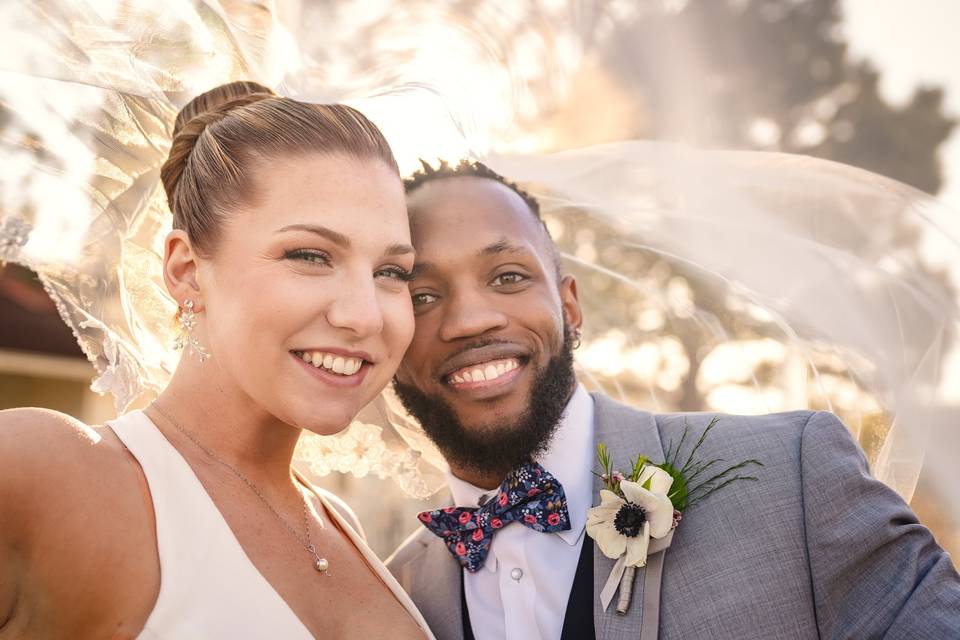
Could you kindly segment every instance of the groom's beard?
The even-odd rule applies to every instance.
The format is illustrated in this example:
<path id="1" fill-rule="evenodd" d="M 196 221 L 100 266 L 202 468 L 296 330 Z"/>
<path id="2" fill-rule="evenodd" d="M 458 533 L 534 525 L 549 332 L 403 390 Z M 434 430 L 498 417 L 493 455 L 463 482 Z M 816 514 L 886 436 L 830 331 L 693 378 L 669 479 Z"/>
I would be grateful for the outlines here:
<path id="1" fill-rule="evenodd" d="M 419 421 L 428 437 L 434 442 L 451 466 L 465 468 L 478 473 L 502 476 L 525 462 L 533 459 L 547 448 L 561 420 L 575 382 L 572 332 L 565 323 L 563 344 L 559 353 L 553 356 L 545 367 L 535 376 L 526 410 L 511 423 L 487 425 L 471 429 L 461 423 L 449 403 L 441 398 L 428 396 L 415 387 L 401 383 L 394 378 L 394 389 L 407 411 Z"/>

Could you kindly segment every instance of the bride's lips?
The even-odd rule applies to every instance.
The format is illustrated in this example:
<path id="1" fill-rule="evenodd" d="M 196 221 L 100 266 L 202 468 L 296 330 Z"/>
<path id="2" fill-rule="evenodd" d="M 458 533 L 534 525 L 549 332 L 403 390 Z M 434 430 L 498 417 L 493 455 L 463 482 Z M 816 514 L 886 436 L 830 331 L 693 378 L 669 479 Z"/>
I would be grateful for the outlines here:
<path id="1" fill-rule="evenodd" d="M 374 364 L 373 358 L 364 352 L 356 352 L 335 348 L 324 347 L 311 349 L 295 350 L 290 352 L 291 356 L 312 376 L 329 385 L 341 388 L 355 387 L 361 384 Z"/>

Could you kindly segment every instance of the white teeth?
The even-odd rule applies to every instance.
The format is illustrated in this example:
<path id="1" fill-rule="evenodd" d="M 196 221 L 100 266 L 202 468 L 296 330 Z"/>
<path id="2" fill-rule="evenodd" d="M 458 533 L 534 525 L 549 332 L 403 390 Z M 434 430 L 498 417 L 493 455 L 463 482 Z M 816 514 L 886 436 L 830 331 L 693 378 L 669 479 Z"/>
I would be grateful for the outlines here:
<path id="1" fill-rule="evenodd" d="M 488 363 L 486 365 L 475 367 L 469 370 L 461 370 L 450 375 L 450 380 L 455 383 L 491 381 L 496 379 L 508 372 L 518 368 L 520 363 L 514 358 L 510 358 Z"/>
<path id="2" fill-rule="evenodd" d="M 298 352 L 301 359 L 317 368 L 325 368 L 341 375 L 347 376 L 356 374 L 362 367 L 364 361 L 359 358 L 347 358 L 321 352 L 306 352 Z"/>

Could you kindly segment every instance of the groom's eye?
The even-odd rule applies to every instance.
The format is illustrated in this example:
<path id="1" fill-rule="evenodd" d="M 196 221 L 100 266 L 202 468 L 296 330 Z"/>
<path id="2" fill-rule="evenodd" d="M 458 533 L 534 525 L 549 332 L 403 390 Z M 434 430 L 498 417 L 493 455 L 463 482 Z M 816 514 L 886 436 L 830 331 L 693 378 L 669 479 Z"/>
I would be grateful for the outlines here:
<path id="1" fill-rule="evenodd" d="M 516 272 L 507 272 L 499 275 L 494 278 L 491 283 L 494 286 L 506 286 L 520 283 L 528 279 L 526 275 Z"/>
<path id="2" fill-rule="evenodd" d="M 439 298 L 436 295 L 428 293 L 415 293 L 411 295 L 411 298 L 414 306 L 420 306 L 434 302 Z"/>

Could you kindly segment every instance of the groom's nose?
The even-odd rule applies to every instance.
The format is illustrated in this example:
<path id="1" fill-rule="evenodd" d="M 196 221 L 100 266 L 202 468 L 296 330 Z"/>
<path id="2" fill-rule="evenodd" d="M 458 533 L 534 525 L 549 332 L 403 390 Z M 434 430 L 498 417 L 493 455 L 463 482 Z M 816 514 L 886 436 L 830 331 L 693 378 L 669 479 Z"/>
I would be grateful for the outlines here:
<path id="1" fill-rule="evenodd" d="M 508 317 L 481 292 L 471 288 L 452 292 L 449 296 L 446 307 L 446 311 L 439 332 L 441 340 L 448 342 L 475 337 L 479 335 L 506 327 L 508 323 Z"/>

